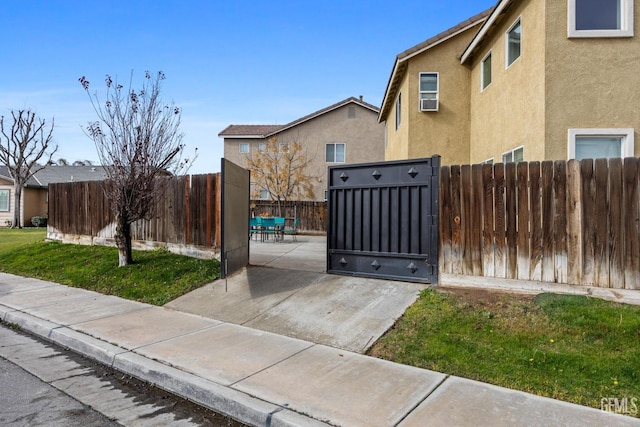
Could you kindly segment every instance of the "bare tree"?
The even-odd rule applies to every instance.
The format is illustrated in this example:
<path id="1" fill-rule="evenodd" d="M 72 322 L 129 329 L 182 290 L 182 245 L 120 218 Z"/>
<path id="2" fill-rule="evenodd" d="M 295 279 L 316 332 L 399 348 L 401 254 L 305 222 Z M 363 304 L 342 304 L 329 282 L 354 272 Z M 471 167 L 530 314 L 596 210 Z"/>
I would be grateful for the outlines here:
<path id="1" fill-rule="evenodd" d="M 18 110 L 17 112 L 12 110 L 11 115 L 12 123 L 5 122 L 5 116 L 0 116 L 0 131 L 2 135 L 0 143 L 0 163 L 8 168 L 9 173 L 14 182 L 14 198 L 12 227 L 19 228 L 23 226 L 20 215 L 20 211 L 23 187 L 32 176 L 44 168 L 58 149 L 57 145 L 51 145 L 54 126 L 54 122 L 52 118 L 50 128 L 44 119 L 37 118 L 35 113 L 29 110 Z M 43 159 L 42 165 L 38 162 Z M 53 149 L 49 150 L 50 144 Z"/>
<path id="2" fill-rule="evenodd" d="M 107 177 L 104 190 L 110 202 L 116 218 L 116 231 L 115 238 L 119 253 L 119 267 L 133 263 L 131 245 L 131 223 L 141 219 L 153 218 L 156 197 L 163 197 L 160 177 L 173 173 L 185 172 L 194 160 L 182 159 L 183 148 L 183 134 L 178 131 L 181 115 L 180 109 L 172 103 L 166 104 L 160 99 L 161 85 L 166 76 L 160 71 L 154 76 L 145 71 L 145 79 L 140 90 L 132 89 L 133 72 L 127 88 L 106 75 L 106 100 L 103 105 L 96 94 L 89 94 L 89 81 L 83 76 L 79 80 L 89 97 L 99 120 L 89 123 L 86 132 L 95 144 L 100 162 L 105 169 Z"/>
<path id="3" fill-rule="evenodd" d="M 313 199 L 313 178 L 308 169 L 313 159 L 305 150 L 302 144 L 298 141 L 286 142 L 281 142 L 275 137 L 268 140 L 260 150 L 247 156 L 247 167 L 250 171 L 252 181 L 258 191 L 267 191 L 270 199 L 276 201 L 278 215 L 282 214 L 281 207 L 283 202 L 295 199 Z"/>

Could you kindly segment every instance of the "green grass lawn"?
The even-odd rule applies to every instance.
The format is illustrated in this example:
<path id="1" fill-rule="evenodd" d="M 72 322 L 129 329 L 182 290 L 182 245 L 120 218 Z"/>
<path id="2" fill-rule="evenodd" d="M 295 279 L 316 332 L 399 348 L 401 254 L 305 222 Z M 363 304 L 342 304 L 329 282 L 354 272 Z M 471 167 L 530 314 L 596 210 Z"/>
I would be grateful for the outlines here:
<path id="1" fill-rule="evenodd" d="M 458 376 L 477 380 L 600 409 L 602 397 L 640 398 L 640 307 L 614 303 L 592 298 L 551 294 L 542 294 L 537 297 L 487 292 L 457 291 L 448 294 L 426 289 L 417 301 L 387 334 L 378 341 L 369 352 L 373 356 Z"/>
<path id="2" fill-rule="evenodd" d="M 29 229 L 16 230 L 0 229 L 0 271 L 25 276 L 32 277 L 152 304 L 162 305 L 219 277 L 219 262 L 215 260 L 204 260 L 173 254 L 165 250 L 133 251 L 134 264 L 126 267 L 118 267 L 118 253 L 116 248 L 65 244 L 54 242 L 44 242 L 45 231 Z"/>

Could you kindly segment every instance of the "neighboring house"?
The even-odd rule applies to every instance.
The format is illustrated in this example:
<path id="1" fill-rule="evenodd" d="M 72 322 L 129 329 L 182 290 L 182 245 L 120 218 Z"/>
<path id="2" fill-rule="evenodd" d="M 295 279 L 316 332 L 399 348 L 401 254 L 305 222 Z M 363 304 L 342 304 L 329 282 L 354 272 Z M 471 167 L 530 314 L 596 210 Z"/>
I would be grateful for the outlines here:
<path id="1" fill-rule="evenodd" d="M 639 156 L 640 150 L 634 145 L 635 135 L 640 126 L 640 115 L 637 109 L 636 93 L 640 87 L 640 42 L 634 34 L 634 21 L 639 19 L 640 7 L 634 7 L 634 0 L 501 0 L 491 9 L 398 55 L 385 94 L 378 121 L 386 123 L 388 146 L 384 156 L 388 160 L 442 155 L 442 164 L 448 164 Z"/>
<path id="2" fill-rule="evenodd" d="M 314 200 L 321 201 L 326 199 L 327 181 L 327 166 L 339 164 L 371 162 L 384 160 L 384 127 L 376 121 L 379 113 L 378 108 L 357 98 L 352 97 L 284 125 L 230 125 L 218 134 L 224 139 L 224 158 L 245 168 L 247 157 L 261 149 L 261 145 L 274 137 L 282 144 L 296 141 L 303 145 L 307 153 L 313 160 L 308 172 L 310 176 L 318 177 L 314 181 Z M 264 191 L 259 198 L 268 198 Z"/>
<path id="3" fill-rule="evenodd" d="M 31 218 L 38 216 L 48 216 L 48 184 L 52 183 L 90 181 L 103 180 L 106 176 L 104 168 L 100 166 L 59 166 L 53 165 L 45 168 L 38 172 L 28 180 L 23 190 L 21 204 L 21 221 L 23 226 L 31 226 Z M 0 227 L 10 226 L 13 219 L 14 193 L 14 184 L 6 167 L 0 165 Z"/>

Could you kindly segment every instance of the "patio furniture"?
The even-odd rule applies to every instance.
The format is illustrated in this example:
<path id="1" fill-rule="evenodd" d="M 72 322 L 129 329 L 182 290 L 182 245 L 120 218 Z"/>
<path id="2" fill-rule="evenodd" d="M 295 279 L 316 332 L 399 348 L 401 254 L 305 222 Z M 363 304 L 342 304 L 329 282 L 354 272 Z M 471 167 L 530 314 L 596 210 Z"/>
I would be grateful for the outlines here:
<path id="1" fill-rule="evenodd" d="M 299 225 L 299 218 L 296 217 L 291 228 L 286 228 L 285 226 L 282 230 L 283 236 L 286 235 L 291 235 L 294 241 L 297 241 L 297 229 Z"/>

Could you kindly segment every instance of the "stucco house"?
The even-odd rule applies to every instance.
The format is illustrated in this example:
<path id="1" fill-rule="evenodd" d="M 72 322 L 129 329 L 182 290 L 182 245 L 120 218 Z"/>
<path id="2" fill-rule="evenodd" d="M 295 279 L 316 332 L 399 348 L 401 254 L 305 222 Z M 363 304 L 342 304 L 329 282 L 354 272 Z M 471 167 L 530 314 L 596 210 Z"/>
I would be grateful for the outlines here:
<path id="1" fill-rule="evenodd" d="M 361 98 L 351 97 L 284 125 L 230 125 L 218 134 L 224 141 L 224 158 L 245 168 L 248 156 L 264 147 L 264 144 L 272 138 L 277 138 L 278 143 L 285 144 L 295 141 L 303 145 L 307 155 L 313 159 L 308 172 L 310 176 L 318 177 L 314 180 L 313 200 L 320 201 L 326 200 L 327 180 L 327 169 L 329 165 L 380 161 L 384 160 L 384 125 L 378 122 L 379 108 L 366 102 Z M 262 193 L 261 198 L 266 198 L 266 194 Z M 258 189 L 253 194 L 261 194 Z"/>
<path id="2" fill-rule="evenodd" d="M 40 170 L 29 179 L 23 189 L 20 210 L 21 222 L 23 226 L 31 226 L 31 218 L 38 216 L 48 216 L 48 185 L 52 183 L 90 181 L 103 180 L 107 176 L 102 166 L 64 166 L 52 165 Z M 13 219 L 14 205 L 14 184 L 6 167 L 0 165 L 0 227 L 10 226 Z"/>
<path id="3" fill-rule="evenodd" d="M 636 133 L 640 126 L 640 115 L 637 109 L 636 93 L 640 86 L 640 42 L 634 34 L 634 21 L 639 19 L 640 8 L 634 7 L 634 0 L 500 0 L 494 7 L 398 55 L 388 82 L 378 120 L 386 125 L 387 145 L 384 157 L 389 160 L 441 155 L 443 164 L 451 164 L 639 156 L 640 150 L 634 143 Z"/>

